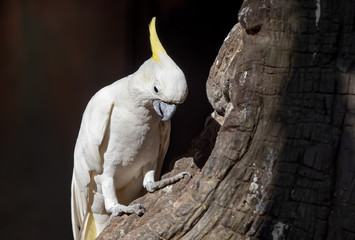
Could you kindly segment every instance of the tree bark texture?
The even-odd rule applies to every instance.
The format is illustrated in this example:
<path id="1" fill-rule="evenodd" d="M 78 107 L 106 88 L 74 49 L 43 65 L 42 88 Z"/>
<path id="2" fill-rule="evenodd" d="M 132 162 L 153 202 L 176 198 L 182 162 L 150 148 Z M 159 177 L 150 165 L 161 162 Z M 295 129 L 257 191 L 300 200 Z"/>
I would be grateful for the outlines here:
<path id="1" fill-rule="evenodd" d="M 204 130 L 193 142 L 191 148 L 184 157 L 177 161 L 170 175 L 183 171 L 189 171 L 194 175 L 190 181 L 185 180 L 136 200 L 147 208 L 147 212 L 141 217 L 133 215 L 114 218 L 109 226 L 102 233 L 98 239 L 321 239 L 355 239 L 355 65 L 354 2 L 350 0 L 310 0 L 295 1 L 267 0 L 246 0 L 239 11 L 237 23 L 225 39 L 210 71 L 206 86 L 208 98 L 215 111 L 207 120 Z"/>

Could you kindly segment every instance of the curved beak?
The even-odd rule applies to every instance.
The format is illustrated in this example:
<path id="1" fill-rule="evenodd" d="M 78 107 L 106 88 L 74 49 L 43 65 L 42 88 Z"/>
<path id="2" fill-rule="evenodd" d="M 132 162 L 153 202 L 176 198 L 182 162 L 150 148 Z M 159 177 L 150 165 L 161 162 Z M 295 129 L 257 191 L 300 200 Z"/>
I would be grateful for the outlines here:
<path id="1" fill-rule="evenodd" d="M 173 104 L 169 104 L 160 100 L 153 100 L 153 106 L 155 111 L 158 115 L 162 117 L 161 121 L 166 121 L 170 119 L 176 111 L 177 105 Z"/>

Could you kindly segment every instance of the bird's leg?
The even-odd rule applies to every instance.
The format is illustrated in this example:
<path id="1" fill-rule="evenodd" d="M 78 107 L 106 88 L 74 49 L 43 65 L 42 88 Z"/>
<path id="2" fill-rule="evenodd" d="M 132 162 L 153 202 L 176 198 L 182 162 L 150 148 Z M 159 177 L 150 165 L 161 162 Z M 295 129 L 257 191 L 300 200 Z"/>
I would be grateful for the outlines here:
<path id="1" fill-rule="evenodd" d="M 141 215 L 145 212 L 145 208 L 140 204 L 134 204 L 127 206 L 120 204 L 117 199 L 114 183 L 114 181 L 113 177 L 108 177 L 104 175 L 100 175 L 102 176 L 96 176 L 95 179 L 97 182 L 101 182 L 102 190 L 102 192 L 104 199 L 105 208 L 108 213 L 112 213 L 111 214 L 110 220 L 112 216 L 120 216 L 124 214 L 130 214 L 135 213 L 139 215 Z"/>
<path id="2" fill-rule="evenodd" d="M 191 178 L 192 177 L 190 173 L 188 172 L 182 172 L 174 176 L 160 180 L 161 181 L 154 181 L 154 177 L 155 171 L 154 172 L 153 170 L 146 173 L 143 181 L 143 185 L 146 189 L 149 192 L 153 192 L 166 186 L 174 183 L 178 181 L 183 178 L 185 174 Z"/>

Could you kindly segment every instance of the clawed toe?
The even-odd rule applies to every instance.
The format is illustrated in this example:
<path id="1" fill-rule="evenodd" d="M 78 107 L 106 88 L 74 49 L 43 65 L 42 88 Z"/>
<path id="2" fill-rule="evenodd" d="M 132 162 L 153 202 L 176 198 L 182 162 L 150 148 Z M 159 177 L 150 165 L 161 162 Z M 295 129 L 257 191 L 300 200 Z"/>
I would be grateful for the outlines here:
<path id="1" fill-rule="evenodd" d="M 136 209 L 135 213 L 139 216 L 142 216 L 146 211 L 146 209 L 140 204 L 136 204 L 133 206 L 137 206 Z"/>
<path id="2" fill-rule="evenodd" d="M 192 175 L 188 172 L 182 172 L 180 173 L 183 179 L 184 175 L 186 175 L 190 177 L 191 179 L 192 177 Z"/>
<path id="3" fill-rule="evenodd" d="M 124 214 L 128 214 L 129 215 L 135 213 L 140 216 L 143 215 L 146 211 L 146 209 L 140 204 L 135 204 L 127 206 L 119 204 L 117 204 L 108 211 L 109 212 L 111 213 L 110 219 L 111 221 L 111 218 L 116 216 L 120 216 Z"/>

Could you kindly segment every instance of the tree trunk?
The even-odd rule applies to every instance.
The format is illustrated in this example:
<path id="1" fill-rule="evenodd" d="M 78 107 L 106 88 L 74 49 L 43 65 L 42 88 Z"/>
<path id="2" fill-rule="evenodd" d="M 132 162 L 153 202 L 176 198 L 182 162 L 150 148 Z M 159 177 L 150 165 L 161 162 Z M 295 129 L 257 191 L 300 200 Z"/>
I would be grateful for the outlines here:
<path id="1" fill-rule="evenodd" d="M 207 84 L 208 98 L 215 111 L 208 119 L 204 130 L 194 141 L 186 156 L 177 161 L 171 175 L 181 171 L 189 171 L 194 175 L 190 181 L 183 181 L 136 200 L 146 207 L 147 211 L 141 218 L 135 215 L 115 217 L 98 239 L 323 239 L 355 239 L 355 66 L 354 1 L 314 0 L 292 1 L 270 0 L 245 0 L 238 15 L 238 22 L 228 34 L 211 69 Z"/>

